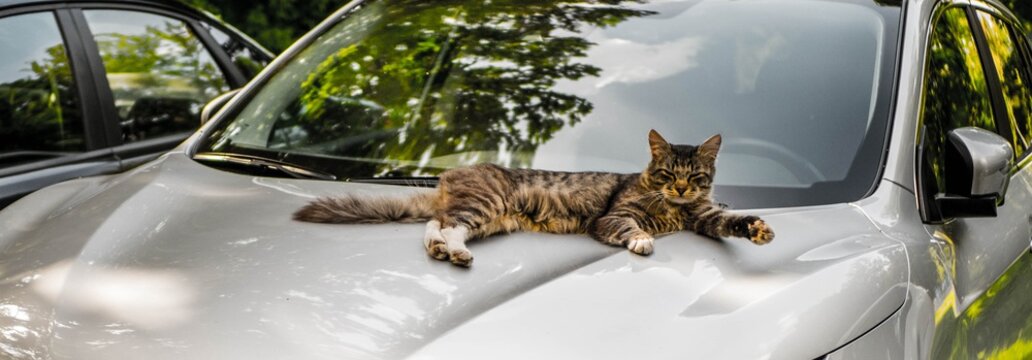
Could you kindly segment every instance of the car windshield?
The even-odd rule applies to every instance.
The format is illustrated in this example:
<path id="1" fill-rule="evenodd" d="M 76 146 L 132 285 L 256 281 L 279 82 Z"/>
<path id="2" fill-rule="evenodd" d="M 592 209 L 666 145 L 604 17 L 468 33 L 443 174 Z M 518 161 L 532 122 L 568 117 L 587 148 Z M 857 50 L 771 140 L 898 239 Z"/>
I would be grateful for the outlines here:
<path id="1" fill-rule="evenodd" d="M 655 128 L 671 143 L 696 144 L 719 132 L 723 138 L 714 188 L 716 200 L 737 207 L 781 207 L 850 201 L 865 197 L 878 179 L 892 95 L 900 9 L 897 2 L 866 0 L 672 0 L 650 1 L 373 0 L 355 7 L 280 67 L 206 135 L 197 151 L 246 154 L 284 161 L 333 174 L 340 180 L 430 178 L 449 168 L 485 162 L 512 167 L 572 171 L 640 172 L 649 163 L 648 131 Z"/>

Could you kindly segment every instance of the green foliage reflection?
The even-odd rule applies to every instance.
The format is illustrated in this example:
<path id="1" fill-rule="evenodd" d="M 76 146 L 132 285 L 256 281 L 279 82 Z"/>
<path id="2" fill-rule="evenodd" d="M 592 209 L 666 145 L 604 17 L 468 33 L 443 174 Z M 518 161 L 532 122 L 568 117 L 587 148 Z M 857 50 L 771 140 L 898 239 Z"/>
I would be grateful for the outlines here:
<path id="1" fill-rule="evenodd" d="M 1032 93 L 1027 86 L 1028 75 L 1026 65 L 1013 39 L 1009 28 L 1006 23 L 993 16 L 980 12 L 979 16 L 997 70 L 997 74 L 1001 82 L 1004 99 L 1007 105 L 1008 121 L 1010 125 L 1011 132 L 1009 137 L 1016 154 L 1020 156 L 1028 146 L 1026 142 L 1032 135 L 1029 123 L 1032 118 Z"/>
<path id="2" fill-rule="evenodd" d="M 135 141 L 147 138 L 192 130 L 198 125 L 199 110 L 205 102 L 229 88 L 222 73 L 203 45 L 182 22 L 148 14 L 119 11 L 86 11 L 85 15 L 94 29 L 94 34 L 122 122 L 123 136 L 128 141 Z M 119 17 L 132 17 L 135 23 L 120 24 Z M 98 33 L 96 29 L 111 29 L 111 31 Z"/>
<path id="3" fill-rule="evenodd" d="M 535 149 L 563 127 L 575 125 L 594 108 L 586 99 L 557 90 L 559 82 L 599 75 L 599 67 L 577 61 L 593 44 L 575 34 L 586 27 L 607 27 L 651 12 L 621 6 L 625 1 L 599 1 L 591 4 L 563 1 L 498 1 L 490 3 L 457 1 L 394 1 L 388 6 L 378 1 L 362 12 L 367 16 L 350 19 L 354 27 L 327 36 L 348 37 L 356 33 L 369 34 L 359 41 L 344 42 L 333 54 L 322 60 L 300 84 L 300 95 L 278 118 L 268 148 L 317 152 L 346 158 L 385 159 L 394 164 L 407 164 L 411 167 L 381 166 L 374 173 L 417 174 L 442 170 L 426 163 L 426 159 L 462 153 L 473 154 L 457 162 L 493 161 L 511 166 L 526 166 Z"/>
<path id="4" fill-rule="evenodd" d="M 0 139 L 4 139 L 0 144 L 0 168 L 36 159 L 31 156 L 2 156 L 6 153 L 18 151 L 39 151 L 64 152 L 85 150 L 85 141 L 79 102 L 65 48 L 57 31 L 56 23 L 49 19 L 32 19 L 41 15 L 32 14 L 5 20 L 4 26 L 17 31 L 26 23 L 53 44 L 38 54 L 23 53 L 34 47 L 26 46 L 6 50 L 13 54 L 10 58 L 0 56 L 0 61 L 30 59 L 23 63 L 6 65 L 18 65 L 20 77 L 0 84 Z M 33 20 L 47 20 L 51 27 L 40 28 Z"/>
<path id="5" fill-rule="evenodd" d="M 1032 357 L 1032 302 L 1028 301 L 1028 297 L 1032 292 L 1032 282 L 1027 280 L 1032 273 L 1032 255 L 1022 255 L 981 297 L 976 300 L 959 316 L 947 315 L 937 323 L 938 328 L 933 341 L 933 359 L 1026 359 Z"/>
<path id="6" fill-rule="evenodd" d="M 961 8 L 952 8 L 945 11 L 933 26 L 928 63 L 926 71 L 923 116 L 926 134 L 926 160 L 934 173 L 940 191 L 945 190 L 944 148 L 947 132 L 958 127 L 973 126 L 995 131 L 996 126 L 992 113 L 985 77 L 973 35 L 969 26 L 965 11 Z"/>

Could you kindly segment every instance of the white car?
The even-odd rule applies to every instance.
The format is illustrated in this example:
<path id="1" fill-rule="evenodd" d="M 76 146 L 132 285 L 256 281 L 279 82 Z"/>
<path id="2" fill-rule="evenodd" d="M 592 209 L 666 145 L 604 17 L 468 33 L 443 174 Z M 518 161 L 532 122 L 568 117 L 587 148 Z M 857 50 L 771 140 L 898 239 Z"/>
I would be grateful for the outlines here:
<path id="1" fill-rule="evenodd" d="M 802 359 L 1030 358 L 1032 337 L 1032 173 L 1027 156 L 1032 135 L 1029 43 L 1014 15 L 994 1 L 890 0 L 490 1 L 367 0 L 347 4 L 271 64 L 178 149 L 125 174 L 80 179 L 43 189 L 0 211 L 0 357 L 20 359 Z M 580 235 L 518 233 L 471 242 L 477 264 L 466 270 L 425 255 L 420 224 L 332 225 L 294 222 L 290 214 L 316 197 L 346 194 L 398 194 L 429 190 L 442 170 L 480 162 L 555 170 L 637 172 L 646 167 L 650 127 L 674 143 L 695 144 L 718 132 L 724 136 L 714 187 L 717 202 L 763 217 L 778 233 L 775 242 L 761 247 L 739 239 L 709 239 L 687 231 L 658 238 L 652 256 L 639 256 Z"/>

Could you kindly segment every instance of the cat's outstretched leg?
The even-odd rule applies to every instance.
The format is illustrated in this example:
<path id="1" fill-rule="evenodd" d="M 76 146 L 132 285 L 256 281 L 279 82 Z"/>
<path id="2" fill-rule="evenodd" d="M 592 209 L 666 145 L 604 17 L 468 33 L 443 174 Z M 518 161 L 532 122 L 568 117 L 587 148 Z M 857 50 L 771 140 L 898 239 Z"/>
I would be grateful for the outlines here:
<path id="1" fill-rule="evenodd" d="M 774 239 L 774 230 L 760 218 L 755 216 L 734 214 L 727 212 L 719 206 L 711 204 L 700 208 L 693 212 L 692 217 L 686 225 L 690 229 L 700 234 L 715 238 L 719 238 L 733 236 L 746 238 L 758 245 L 765 245 Z"/>
<path id="2" fill-rule="evenodd" d="M 466 267 L 471 266 L 473 258 L 471 253 L 465 244 L 471 237 L 469 228 L 463 225 L 456 225 L 449 227 L 442 227 L 441 222 L 435 219 L 428 222 L 424 237 L 424 245 L 428 255 L 438 260 L 446 261 L 450 261 L 454 264 Z"/>
<path id="3" fill-rule="evenodd" d="M 473 256 L 465 244 L 470 238 L 470 229 L 462 225 L 458 225 L 451 227 L 446 227 L 441 229 L 441 233 L 444 237 L 447 247 L 449 259 L 453 264 L 465 267 L 471 267 L 473 260 Z"/>
<path id="4" fill-rule="evenodd" d="M 616 246 L 623 246 L 632 252 L 641 255 L 648 255 L 653 252 L 654 244 L 654 237 L 640 227 L 637 222 L 630 218 L 621 216 L 606 215 L 595 221 L 590 231 L 592 237 L 606 244 Z"/>
<path id="5" fill-rule="evenodd" d="M 458 168 L 446 171 L 439 176 L 438 190 L 441 194 L 439 211 L 435 219 L 439 221 L 447 252 L 447 256 L 454 265 L 470 267 L 474 258 L 465 244 L 470 238 L 491 235 L 483 229 L 485 225 L 502 216 L 505 210 L 505 196 L 509 190 L 510 182 L 505 170 L 497 166 L 484 164 L 466 168 Z"/>
<path id="6" fill-rule="evenodd" d="M 433 219 L 428 222 L 425 232 L 424 239 L 424 245 L 428 255 L 438 260 L 448 260 L 449 256 L 448 248 L 446 244 L 446 240 L 441 231 L 441 224 L 439 220 Z"/>

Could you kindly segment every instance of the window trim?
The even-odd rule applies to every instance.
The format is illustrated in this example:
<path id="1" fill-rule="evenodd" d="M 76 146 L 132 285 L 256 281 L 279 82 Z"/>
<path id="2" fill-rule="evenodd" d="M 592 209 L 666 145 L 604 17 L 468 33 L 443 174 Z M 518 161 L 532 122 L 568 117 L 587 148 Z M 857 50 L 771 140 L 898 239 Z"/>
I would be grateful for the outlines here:
<path id="1" fill-rule="evenodd" d="M 227 84 L 231 89 L 237 87 L 242 76 L 231 62 L 224 62 L 229 56 L 217 45 L 212 49 L 213 41 L 207 31 L 199 32 L 196 20 L 181 14 L 129 4 L 124 5 L 101 3 L 88 3 L 71 6 L 70 11 L 75 21 L 82 40 L 93 76 L 97 84 L 98 105 L 101 109 L 106 119 L 106 132 L 111 139 L 109 146 L 114 147 L 130 144 L 123 141 L 114 96 L 107 78 L 106 70 L 93 33 L 83 11 L 98 10 L 108 10 L 137 12 L 174 19 L 183 22 L 198 39 L 202 45 L 212 56 L 213 60 L 219 68 L 226 80 Z M 190 134 L 193 130 L 180 133 L 181 134 Z M 206 35 L 211 42 L 205 41 Z M 235 71 L 226 71 L 230 67 Z M 198 120 L 197 128 L 201 125 Z"/>
<path id="2" fill-rule="evenodd" d="M 66 3 L 29 4 L 0 8 L 0 19 L 27 14 L 49 12 L 54 18 L 68 54 L 82 117 L 86 147 L 82 152 L 0 169 L 0 178 L 37 171 L 48 168 L 92 161 L 118 161 L 119 157 L 115 150 L 128 146 L 138 151 L 139 146 L 134 147 L 129 144 L 123 144 L 116 111 L 113 107 L 113 99 L 98 51 L 93 51 L 96 57 L 90 56 L 89 45 L 96 47 L 87 24 L 81 14 L 82 9 L 132 10 L 164 16 L 184 21 L 201 41 L 225 75 L 228 83 L 234 88 L 243 86 L 248 80 L 242 76 L 232 75 L 240 71 L 221 47 L 210 38 L 211 34 L 200 25 L 202 21 L 233 36 L 250 48 L 254 49 L 271 60 L 276 56 L 234 29 L 199 11 L 190 11 L 176 8 L 157 3 L 120 3 L 97 1 L 70 4 Z M 189 135 L 189 131 L 161 138 L 162 146 L 172 145 L 169 140 L 175 138 L 179 141 Z M 105 97 L 110 101 L 112 110 L 105 109 Z"/>
<path id="3" fill-rule="evenodd" d="M 977 12 L 972 6 L 963 6 L 967 16 L 969 26 L 973 35 L 986 82 L 996 127 L 995 132 L 1005 138 L 1009 138 L 1011 134 L 1011 125 L 1006 102 L 1004 98 L 1001 79 L 999 78 L 998 69 L 993 57 L 981 21 L 978 17 Z"/>
<path id="4" fill-rule="evenodd" d="M 1015 15 L 1010 10 L 1005 7 L 1001 8 L 986 2 L 974 0 L 967 6 L 971 12 L 976 13 L 980 11 L 1005 22 L 1009 28 L 1009 32 L 1014 39 L 1017 47 L 1022 55 L 1025 61 L 1026 68 L 1024 69 L 1030 80 L 1032 80 L 1032 42 L 1029 41 L 1029 34 L 1022 31 L 1023 27 Z M 1015 153 L 1015 163 L 1011 170 L 1011 175 L 1013 175 L 1032 162 L 1032 138 L 1027 138 L 1030 145 L 1022 154 Z M 1008 115 L 1006 132 L 998 128 L 997 134 L 1009 140 L 1011 135 L 1009 131 L 1009 117 Z M 978 30 L 984 37 L 984 32 L 981 27 L 981 20 L 978 19 Z M 995 76 L 997 70 L 994 62 L 990 61 L 992 63 Z M 999 93 L 1002 99 L 1002 82 L 1001 89 Z M 985 51 L 990 51 L 987 45 Z"/>
<path id="5" fill-rule="evenodd" d="M 965 12 L 969 28 L 975 41 L 980 64 L 985 77 L 986 85 L 990 97 L 991 113 L 994 117 L 995 131 L 999 135 L 999 116 L 994 98 L 994 86 L 999 86 L 995 67 L 990 56 L 989 61 L 993 68 L 986 69 L 986 53 L 988 49 L 985 45 L 984 36 L 980 41 L 981 29 L 980 24 L 977 19 L 972 23 L 972 10 L 966 1 L 949 0 L 938 3 L 932 11 L 925 35 L 924 52 L 921 75 L 921 96 L 919 102 L 919 112 L 916 129 L 914 160 L 915 194 L 917 200 L 918 208 L 923 224 L 943 224 L 951 219 L 944 219 L 934 200 L 935 194 L 929 194 L 927 167 L 924 162 L 928 131 L 925 121 L 925 105 L 929 95 L 925 76 L 928 72 L 931 60 L 931 51 L 932 37 L 944 14 L 951 9 L 958 8 Z M 989 77 L 990 73 L 997 82 L 993 84 Z M 976 27 L 980 32 L 975 32 Z"/>
<path id="6" fill-rule="evenodd" d="M 100 115 L 96 100 L 92 98 L 96 93 L 91 74 L 85 65 L 86 54 L 82 47 L 79 35 L 67 12 L 68 6 L 61 4 L 48 4 L 12 8 L 0 10 L 0 19 L 39 13 L 49 13 L 53 18 L 64 44 L 75 85 L 75 90 L 79 98 L 79 109 L 82 115 L 85 148 L 80 152 L 58 157 L 36 161 L 0 169 L 0 178 L 33 172 L 49 168 L 94 161 L 115 161 L 103 129 L 106 120 Z"/>
<path id="7" fill-rule="evenodd" d="M 1032 47 L 1028 34 L 1021 30 L 1024 27 L 1004 13 L 999 12 L 995 9 L 978 7 L 976 9 L 1005 22 L 1019 52 L 1024 60 L 1025 66 L 1023 70 L 1028 80 L 1032 81 Z M 1032 136 L 1024 139 L 1031 144 L 1022 154 L 1015 154 L 1015 163 L 1011 173 L 1012 175 L 1029 165 L 1032 161 Z M 1011 134 L 1000 134 L 1006 138 Z M 1018 133 L 1019 137 L 1026 135 Z M 1032 83 L 1025 85 L 1032 86 Z"/>
<path id="8" fill-rule="evenodd" d="M 102 60 L 99 56 L 97 45 L 88 31 L 88 27 L 80 9 L 70 8 L 65 10 L 79 37 L 83 53 L 83 67 L 88 69 L 90 80 L 94 85 L 94 105 L 101 116 L 104 120 L 102 125 L 103 131 L 107 139 L 107 146 L 111 147 L 121 144 L 121 138 L 117 115 L 112 94 L 110 90 Z"/>
<path id="9" fill-rule="evenodd" d="M 238 88 L 246 84 L 246 80 L 242 75 L 238 77 L 232 73 L 238 70 L 224 50 L 213 41 L 209 42 L 211 35 L 197 22 L 204 20 L 211 24 L 211 19 L 197 15 L 193 15 L 171 8 L 152 6 L 130 3 L 98 2 L 86 2 L 69 5 L 70 8 L 82 10 L 111 10 L 134 11 L 172 18 L 187 23 L 190 29 L 201 41 L 203 45 L 212 55 L 220 69 L 226 77 L 227 82 L 233 88 Z M 87 22 L 85 30 L 89 30 Z M 89 39 L 93 39 L 91 33 Z"/>
<path id="10" fill-rule="evenodd" d="M 930 59 L 928 55 L 931 38 L 935 26 L 945 11 L 954 8 L 961 8 L 965 11 L 969 26 L 976 43 L 977 51 L 987 85 L 995 124 L 995 133 L 1010 141 L 1010 120 L 1003 97 L 1002 84 L 986 38 L 978 12 L 983 12 L 1007 23 L 1010 33 L 1018 40 L 1016 45 L 1026 62 L 1026 72 L 1032 77 L 1032 42 L 1029 42 L 1029 35 L 1020 30 L 1013 15 L 1007 11 L 981 1 L 964 2 L 950 0 L 939 3 L 933 10 L 925 37 L 925 55 L 922 76 L 927 72 Z M 914 163 L 916 190 L 919 212 L 924 223 L 929 224 L 942 224 L 950 220 L 942 217 L 932 201 L 935 194 L 928 194 L 923 164 L 925 140 L 927 135 L 923 110 L 927 95 L 925 84 L 922 82 L 920 105 L 921 111 L 917 124 L 916 148 Z M 1014 156 L 1016 160 L 1010 171 L 1011 177 L 1032 163 L 1032 145 L 1022 154 Z"/>
<path id="11" fill-rule="evenodd" d="M 232 25 L 204 19 L 198 21 L 204 29 L 210 33 L 210 30 L 204 26 L 206 26 L 223 32 L 242 44 L 257 54 L 263 57 L 262 61 L 271 62 L 277 55 L 265 48 L 258 42 L 234 27 Z"/>
<path id="12" fill-rule="evenodd" d="M 241 70 L 233 62 L 231 57 L 225 51 L 215 40 L 213 36 L 195 19 L 189 19 L 187 23 L 191 30 L 198 38 L 211 55 L 226 76 L 227 83 L 231 90 L 236 89 L 242 86 L 246 83 L 246 78 Z"/>
<path id="13" fill-rule="evenodd" d="M 85 53 L 82 49 L 75 27 L 70 23 L 65 11 L 66 7 L 58 4 L 20 7 L 12 9 L 0 10 L 0 19 L 40 13 L 49 13 L 54 20 L 67 54 L 77 95 L 79 99 L 79 110 L 82 116 L 85 146 L 81 153 L 97 150 L 109 146 L 102 130 L 104 120 L 98 115 L 94 100 L 90 97 L 95 91 L 90 73 L 84 65 Z"/>
<path id="14" fill-rule="evenodd" d="M 223 24 L 206 20 L 199 20 L 197 23 L 198 28 L 204 31 L 211 39 L 212 46 L 218 48 L 220 52 L 226 54 L 226 61 L 231 64 L 240 72 L 241 84 L 234 89 L 240 89 L 248 82 L 257 76 L 257 72 L 250 78 L 244 74 L 244 70 L 235 64 L 231 55 L 222 47 L 211 33 L 212 29 L 217 30 L 225 34 L 235 41 L 239 43 L 254 54 L 259 56 L 264 63 L 268 66 L 276 56 L 255 41 L 238 30 L 227 24 Z"/>

